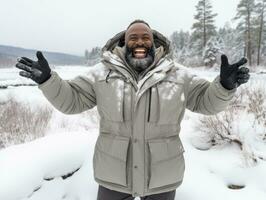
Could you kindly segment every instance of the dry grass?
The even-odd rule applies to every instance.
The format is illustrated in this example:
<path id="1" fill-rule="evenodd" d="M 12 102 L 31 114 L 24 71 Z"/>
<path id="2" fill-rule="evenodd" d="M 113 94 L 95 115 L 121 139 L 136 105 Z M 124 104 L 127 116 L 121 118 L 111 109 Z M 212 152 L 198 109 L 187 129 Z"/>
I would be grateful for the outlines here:
<path id="1" fill-rule="evenodd" d="M 264 88 L 243 88 L 238 91 L 234 98 L 231 102 L 227 110 L 212 116 L 204 116 L 199 118 L 199 121 L 195 128 L 204 134 L 206 143 L 210 144 L 209 147 L 214 146 L 228 144 L 236 144 L 240 149 L 247 162 L 253 163 L 257 163 L 258 160 L 266 160 L 266 156 L 259 154 L 255 151 L 250 146 L 247 142 L 246 136 L 256 137 L 260 142 L 265 143 L 266 141 L 266 92 Z M 248 130 L 245 134 L 242 132 Z"/>
<path id="2" fill-rule="evenodd" d="M 39 107 L 38 110 L 32 110 L 30 105 L 25 104 L 18 102 L 14 98 L 10 98 L 10 99 L 0 104 L 0 149 L 14 144 L 18 144 L 33 140 L 40 137 L 44 136 L 47 127 L 51 117 L 52 109 L 45 107 Z"/>

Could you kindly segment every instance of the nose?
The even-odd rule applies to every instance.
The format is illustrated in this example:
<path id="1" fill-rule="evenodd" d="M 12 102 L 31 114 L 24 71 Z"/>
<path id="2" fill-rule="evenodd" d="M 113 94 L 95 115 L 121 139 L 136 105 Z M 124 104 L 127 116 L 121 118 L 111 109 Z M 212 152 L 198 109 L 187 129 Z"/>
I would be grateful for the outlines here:
<path id="1" fill-rule="evenodd" d="M 138 38 L 137 43 L 138 46 L 142 46 L 144 43 L 142 39 L 143 38 Z"/>

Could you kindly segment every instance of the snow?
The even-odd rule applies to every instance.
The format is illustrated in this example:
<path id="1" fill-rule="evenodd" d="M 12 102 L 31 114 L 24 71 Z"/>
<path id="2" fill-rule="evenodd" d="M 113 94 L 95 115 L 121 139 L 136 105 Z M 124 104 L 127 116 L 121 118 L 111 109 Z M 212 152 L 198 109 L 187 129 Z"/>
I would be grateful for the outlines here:
<path id="1" fill-rule="evenodd" d="M 181 98 L 180 100 L 182 101 L 185 101 L 184 91 L 183 93 L 182 91 Z"/>
<path id="2" fill-rule="evenodd" d="M 0 191 L 0 199 L 16 199 L 29 196 L 33 191 L 36 188 L 43 185 L 46 181 L 43 179 L 55 177 L 57 181 L 59 181 L 59 177 L 75 170 L 81 167 L 84 167 L 84 163 L 87 158 L 87 154 L 90 144 L 86 133 L 73 133 L 69 134 L 61 133 L 47 136 L 26 144 L 16 145 L 5 149 L 0 152 L 1 174 Z"/>
<path id="3" fill-rule="evenodd" d="M 197 114 L 187 111 L 186 115 L 189 119 L 182 121 L 181 134 L 181 138 L 184 144 L 186 163 L 186 169 L 184 181 L 177 193 L 179 198 L 188 200 L 197 199 L 216 199 L 214 200 L 233 199 L 246 200 L 254 198 L 256 195 L 256 199 L 265 199 L 266 195 L 266 187 L 265 183 L 266 173 L 266 163 L 262 162 L 258 165 L 254 167 L 247 167 L 243 165 L 243 161 L 241 157 L 241 153 L 238 147 L 233 145 L 222 146 L 203 151 L 196 149 L 191 142 L 199 132 L 196 132 L 191 126 L 192 122 L 197 118 Z M 231 190 L 226 187 L 230 184 L 245 185 L 245 188 L 238 190 Z M 189 192 L 193 190 L 193 193 Z"/>
<path id="4" fill-rule="evenodd" d="M 44 200 L 48 199 L 53 200 L 96 200 L 98 185 L 93 178 L 92 158 L 95 144 L 98 134 L 98 126 L 97 122 L 85 114 L 71 115 L 65 115 L 54 110 L 51 123 L 46 136 L 24 144 L 16 145 L 0 150 L 0 200 Z M 201 115 L 191 112 L 187 109 L 182 123 L 180 136 L 185 148 L 185 153 L 186 169 L 183 183 L 176 191 L 176 200 L 225 200 L 248 200 L 252 199 L 261 200 L 266 200 L 266 161 L 260 161 L 256 166 L 247 166 L 244 161 L 242 155 L 238 146 L 227 144 L 210 148 L 205 146 L 206 151 L 197 149 L 195 146 L 203 145 L 207 145 L 199 139 L 200 132 L 195 131 L 194 125 L 196 121 Z M 30 87 L 22 86 L 24 87 L 12 87 L 0 90 L 0 102 L 7 99 L 10 96 L 14 96 L 18 101 L 32 105 L 36 110 L 39 106 L 50 105 L 36 86 Z M 250 134 L 247 140 L 248 144 L 262 154 L 266 153 L 266 144 L 259 143 L 248 131 L 249 126 L 247 122 L 250 120 L 248 116 L 239 116 L 239 120 L 243 121 L 240 127 L 240 131 L 244 134 Z M 71 78 L 88 70 L 81 67 L 73 69 L 58 68 L 59 75 L 65 78 Z M 16 70 L 10 72 L 1 70 L 0 82 L 14 80 L 19 82 L 24 80 L 17 77 Z M 206 78 L 210 80 L 217 76 L 218 72 L 210 71 L 198 71 L 195 69 L 190 69 L 200 77 Z M 266 75 L 253 73 L 251 76 L 251 82 L 261 85 L 265 83 Z M 243 185 L 244 189 L 228 189 L 229 184 Z M 63 179 L 62 176 L 78 170 L 70 177 Z M 185 98 L 182 93 L 181 100 Z"/>
<path id="5" fill-rule="evenodd" d="M 164 89 L 160 91 L 162 93 L 160 94 L 162 97 L 162 99 L 164 99 L 168 100 L 172 99 L 174 95 L 175 95 L 177 91 L 180 87 L 176 84 L 171 82 L 167 82 L 163 83 L 161 87 Z M 166 89 L 167 87 L 167 91 Z"/>
<path id="6" fill-rule="evenodd" d="M 124 88 L 124 84 L 123 80 L 119 80 L 115 82 L 110 83 L 116 88 L 117 104 L 117 106 L 119 113 L 122 111 L 123 107 L 123 102 L 122 104 L 123 100 Z M 113 85 L 116 84 L 115 86 Z"/>

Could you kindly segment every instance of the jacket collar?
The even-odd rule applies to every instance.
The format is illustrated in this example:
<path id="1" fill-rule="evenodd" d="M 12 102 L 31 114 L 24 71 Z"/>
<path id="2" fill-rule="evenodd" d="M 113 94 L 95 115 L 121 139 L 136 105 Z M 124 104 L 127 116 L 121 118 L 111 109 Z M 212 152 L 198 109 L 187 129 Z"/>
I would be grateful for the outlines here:
<path id="1" fill-rule="evenodd" d="M 167 71 L 169 71 L 174 65 L 172 59 L 167 56 L 164 57 L 160 59 L 160 55 L 162 51 L 162 48 L 158 48 L 157 47 L 155 56 L 155 60 L 153 63 L 139 81 L 137 82 L 135 78 L 135 73 L 130 67 L 126 66 L 125 61 L 121 57 L 116 54 L 109 51 L 105 51 L 103 54 L 103 58 L 102 62 L 107 65 L 110 69 L 119 71 L 122 75 L 124 75 L 127 80 L 131 82 L 136 90 L 138 91 L 144 86 L 142 85 L 147 85 L 150 81 L 147 80 L 151 77 L 153 81 L 158 82 L 155 80 L 162 80 L 164 77 Z M 153 76 L 153 74 L 159 74 L 161 75 L 157 75 Z"/>

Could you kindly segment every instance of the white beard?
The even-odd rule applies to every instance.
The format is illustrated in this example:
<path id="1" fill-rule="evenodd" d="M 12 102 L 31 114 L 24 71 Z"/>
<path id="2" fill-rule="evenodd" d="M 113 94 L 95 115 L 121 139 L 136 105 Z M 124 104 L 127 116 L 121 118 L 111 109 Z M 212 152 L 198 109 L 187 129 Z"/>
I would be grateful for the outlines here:
<path id="1" fill-rule="evenodd" d="M 135 58 L 131 52 L 126 51 L 126 59 L 129 65 L 130 66 L 138 72 L 138 73 L 144 70 L 153 63 L 154 58 L 151 54 L 151 53 L 148 52 L 147 56 L 144 58 Z M 152 48 L 154 48 L 153 46 Z"/>

